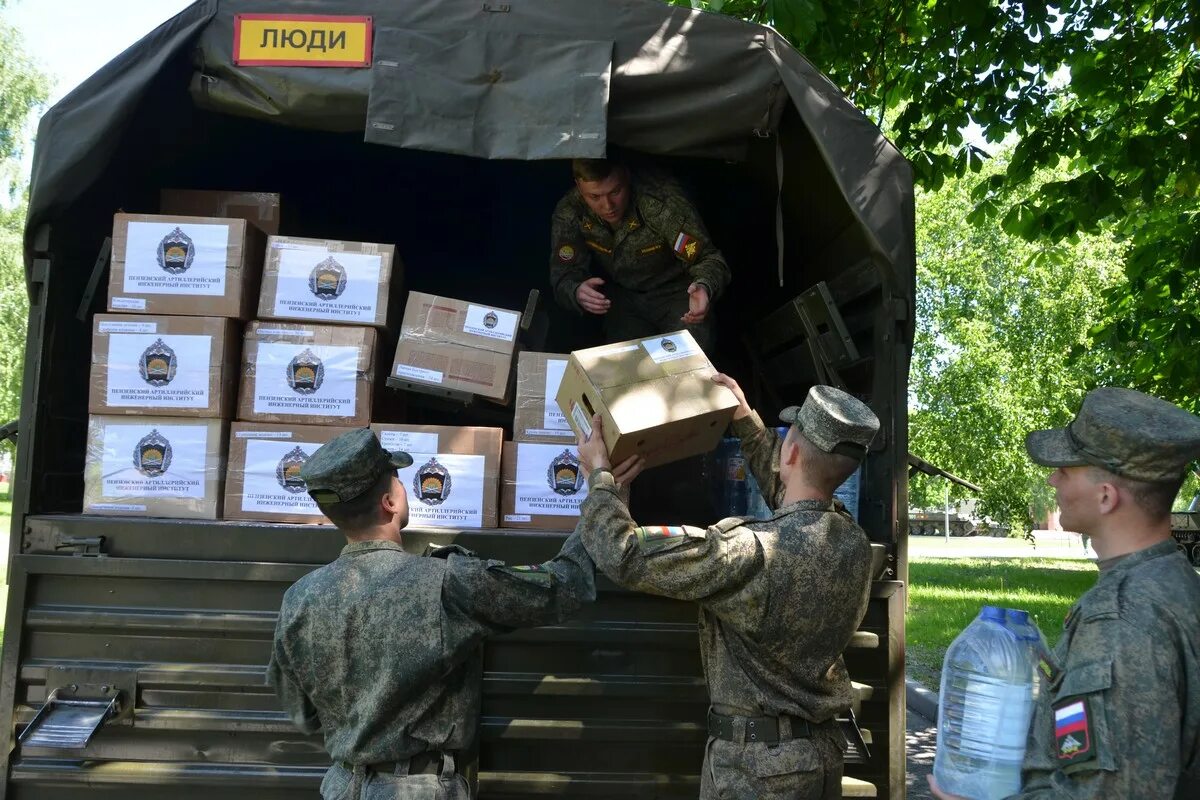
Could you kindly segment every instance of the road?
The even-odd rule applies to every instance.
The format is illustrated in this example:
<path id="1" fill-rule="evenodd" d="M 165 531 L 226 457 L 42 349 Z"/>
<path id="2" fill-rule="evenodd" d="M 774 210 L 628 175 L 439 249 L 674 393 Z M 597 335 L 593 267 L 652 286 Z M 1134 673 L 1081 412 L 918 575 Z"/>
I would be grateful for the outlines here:
<path id="1" fill-rule="evenodd" d="M 906 793 L 908 800 L 933 800 L 928 790 L 926 775 L 931 774 L 936 748 L 936 724 L 913 711 L 908 709 L 906 740 L 907 744 Z"/>
<path id="2" fill-rule="evenodd" d="M 1078 535 L 1073 533 L 1040 530 L 1034 532 L 1036 545 L 1021 538 L 965 537 L 951 537 L 947 542 L 943 536 L 910 536 L 908 540 L 909 546 L 909 559 L 924 558 L 980 557 L 1026 558 L 1038 557 L 1056 559 L 1082 560 L 1095 558 L 1095 552 L 1089 547 L 1085 550 Z"/>

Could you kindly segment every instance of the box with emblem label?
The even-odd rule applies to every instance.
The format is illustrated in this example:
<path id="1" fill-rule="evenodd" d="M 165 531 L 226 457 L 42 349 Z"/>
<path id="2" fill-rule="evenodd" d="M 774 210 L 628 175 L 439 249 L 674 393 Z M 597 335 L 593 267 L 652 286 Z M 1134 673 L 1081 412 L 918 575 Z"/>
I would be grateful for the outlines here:
<path id="1" fill-rule="evenodd" d="M 145 419 L 120 416 L 93 415 L 89 418 L 84 480 L 83 512 L 91 514 L 183 518 L 214 520 L 221 516 L 226 460 L 226 434 L 229 423 L 223 420 L 174 417 L 153 417 Z"/>
<path id="2" fill-rule="evenodd" d="M 444 396 L 476 395 L 505 404 L 509 399 L 509 380 L 521 313 L 476 303 L 415 292 L 410 292 L 401 328 L 401 333 L 388 384 L 400 389 Z"/>
<path id="3" fill-rule="evenodd" d="M 370 423 L 378 333 L 372 328 L 268 321 L 257 321 L 247 324 L 243 348 L 238 420 L 246 421 L 361 427 Z"/>
<path id="4" fill-rule="evenodd" d="M 572 531 L 579 520 L 581 506 L 588 493 L 587 481 L 580 466 L 577 448 L 573 445 L 506 441 L 504 445 L 501 472 L 500 527 L 507 528 Z"/>
<path id="5" fill-rule="evenodd" d="M 711 381 L 716 371 L 688 331 L 677 332 L 572 352 L 557 394 L 557 402 L 575 433 L 590 436 L 592 415 L 601 414 L 605 439 L 614 465 L 637 453 L 646 458 L 646 467 L 656 466 L 714 450 L 739 404 L 731 391 Z"/>
<path id="6" fill-rule="evenodd" d="M 518 442 L 560 443 L 570 445 L 576 443 L 575 435 L 558 406 L 555 398 L 569 359 L 568 355 L 525 351 L 518 354 L 517 374 L 514 410 L 513 439 Z"/>
<path id="7" fill-rule="evenodd" d="M 268 241 L 258 312 L 258 319 L 307 320 L 336 324 L 386 326 L 388 321 L 388 302 L 390 290 L 399 283 L 400 272 L 395 266 L 395 245 L 271 236 Z"/>
<path id="8" fill-rule="evenodd" d="M 88 411 L 93 414 L 182 416 L 232 418 L 237 394 L 239 353 L 241 344 L 240 323 L 226 318 L 96 314 L 93 323 L 92 357 Z"/>
<path id="9" fill-rule="evenodd" d="M 242 319 L 253 318 L 257 305 L 265 238 L 260 230 L 243 219 L 129 214 L 116 214 L 114 221 L 108 307 L 110 312 L 223 317 Z"/>
<path id="10" fill-rule="evenodd" d="M 399 477 L 408 491 L 410 527 L 497 528 L 497 504 L 503 432 L 501 428 L 439 426 L 375 423 L 371 425 L 386 450 L 405 450 L 412 455 L 414 464 L 399 471 Z"/>
<path id="11" fill-rule="evenodd" d="M 228 449 L 229 457 L 224 506 L 224 518 L 230 520 L 252 520 L 294 523 L 329 523 L 308 493 L 299 472 L 306 461 L 319 447 L 339 435 L 353 429 L 348 427 L 234 422 L 230 426 Z"/>

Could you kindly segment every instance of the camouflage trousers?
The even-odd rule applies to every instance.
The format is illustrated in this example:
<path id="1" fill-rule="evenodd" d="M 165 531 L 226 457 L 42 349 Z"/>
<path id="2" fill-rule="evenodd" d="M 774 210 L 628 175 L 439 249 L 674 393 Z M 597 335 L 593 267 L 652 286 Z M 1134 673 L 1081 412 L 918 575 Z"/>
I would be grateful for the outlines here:
<path id="1" fill-rule="evenodd" d="M 403 768 L 386 774 L 360 765 L 350 769 L 340 763 L 335 763 L 327 772 L 321 785 L 322 800 L 472 800 L 472 790 L 467 778 L 455 770 L 453 757 L 448 755 L 440 774 L 404 774 Z"/>
<path id="2" fill-rule="evenodd" d="M 841 797 L 841 781 L 843 773 L 843 746 L 838 740 L 841 735 L 829 730 L 818 730 L 809 738 L 795 739 L 772 745 L 761 743 L 737 743 L 709 737 L 701 780 L 700 800 L 836 800 Z"/>

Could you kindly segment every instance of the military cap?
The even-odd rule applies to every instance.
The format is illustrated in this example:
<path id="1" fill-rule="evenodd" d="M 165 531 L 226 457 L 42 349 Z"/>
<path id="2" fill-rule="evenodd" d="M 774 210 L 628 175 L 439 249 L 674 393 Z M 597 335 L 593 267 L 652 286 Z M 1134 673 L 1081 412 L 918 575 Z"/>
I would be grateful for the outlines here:
<path id="1" fill-rule="evenodd" d="M 1030 458 L 1040 465 L 1054 467 L 1093 465 L 1127 479 L 1149 482 L 1166 482 L 1178 479 L 1191 461 L 1200 456 L 1200 418 L 1164 400 L 1137 391 L 1115 387 L 1102 387 L 1087 393 L 1075 419 L 1065 428 L 1034 431 L 1027 435 L 1025 445 Z"/>
<path id="2" fill-rule="evenodd" d="M 314 500 L 326 504 L 345 502 L 360 496 L 372 487 L 381 474 L 412 465 L 413 459 L 407 452 L 399 451 L 390 452 L 384 449 L 373 431 L 368 428 L 360 428 L 341 434 L 317 449 L 301 468 L 300 476 Z"/>
<path id="3" fill-rule="evenodd" d="M 845 455 L 860 460 L 865 457 L 867 449 L 880 427 L 880 421 L 868 406 L 848 393 L 831 386 L 819 385 L 811 387 L 803 405 L 785 408 L 780 414 L 781 421 L 795 425 L 811 443 L 823 451 Z"/>

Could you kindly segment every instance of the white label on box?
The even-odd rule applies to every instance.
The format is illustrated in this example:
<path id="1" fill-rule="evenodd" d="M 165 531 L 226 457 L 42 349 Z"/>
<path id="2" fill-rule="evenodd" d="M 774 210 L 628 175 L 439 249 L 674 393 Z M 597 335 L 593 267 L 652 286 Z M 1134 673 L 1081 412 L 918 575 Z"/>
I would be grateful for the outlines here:
<path id="1" fill-rule="evenodd" d="M 660 364 L 685 358 L 695 355 L 704 355 L 701 349 L 691 338 L 677 335 L 666 335 L 656 338 L 643 340 L 641 344 L 646 350 L 653 361 Z"/>
<path id="2" fill-rule="evenodd" d="M 205 496 L 206 459 L 209 451 L 207 424 L 189 425 L 134 424 L 110 423 L 103 428 L 102 481 L 101 492 L 102 498 L 191 499 L 203 500 Z"/>
<path id="3" fill-rule="evenodd" d="M 445 454 L 410 452 L 414 460 L 414 464 L 399 471 L 399 478 L 409 492 L 410 525 L 440 527 L 481 528 L 483 520 L 485 457 L 477 454 Z"/>
<path id="4" fill-rule="evenodd" d="M 282 337 L 305 338 L 312 338 L 315 334 L 314 330 L 302 329 L 270 328 L 259 327 L 253 334 L 257 337 Z"/>
<path id="5" fill-rule="evenodd" d="M 140 294 L 224 296 L 226 288 L 226 273 L 230 231 L 228 225 L 135 221 L 128 224 L 128 231 L 123 291 Z"/>
<path id="6" fill-rule="evenodd" d="M 586 438 L 591 436 L 592 430 L 590 418 L 577 403 L 572 402 L 571 409 L 572 418 L 579 429 Z"/>
<path id="7" fill-rule="evenodd" d="M 145 512 L 148 508 L 143 504 L 117 503 L 93 503 L 87 506 L 89 510 L 107 510 L 116 511 Z"/>
<path id="8" fill-rule="evenodd" d="M 535 436 L 544 437 L 549 436 L 562 438 L 566 441 L 570 441 L 574 440 L 575 436 L 574 432 L 568 426 L 566 430 L 537 429 L 535 428 L 525 429 L 524 436 Z"/>
<path id="9" fill-rule="evenodd" d="M 356 413 L 357 380 L 359 348 L 350 346 L 311 345 L 259 342 L 255 365 L 253 412 L 263 414 L 282 414 L 351 417 Z"/>
<path id="10" fill-rule="evenodd" d="M 113 296 L 110 302 L 110 307 L 116 309 L 144 311 L 147 305 L 145 298 L 133 298 Z"/>
<path id="11" fill-rule="evenodd" d="M 101 321 L 98 326 L 98 332 L 103 333 L 153 333 L 157 332 L 157 323 L 153 322 Z"/>
<path id="12" fill-rule="evenodd" d="M 383 430 L 379 436 L 381 444 L 388 451 L 402 450 L 411 454 L 415 452 L 438 452 L 438 434 L 427 432 L 412 432 L 393 430 Z"/>
<path id="13" fill-rule="evenodd" d="M 241 505 L 241 511 L 262 513 L 311 515 L 315 518 L 322 516 L 316 504 L 308 494 L 305 483 L 298 477 L 299 470 L 307 460 L 321 445 L 317 443 L 286 441 L 252 440 L 247 442 Z"/>
<path id="14" fill-rule="evenodd" d="M 518 443 L 517 448 L 514 510 L 518 513 L 536 515 L 577 516 L 581 505 L 587 494 L 587 482 L 579 463 L 577 448 L 551 444 Z"/>
<path id="15" fill-rule="evenodd" d="M 292 438 L 293 433 L 289 431 L 237 431 L 234 438 L 243 439 L 273 439 L 280 440 Z"/>
<path id="16" fill-rule="evenodd" d="M 568 363 L 566 359 L 552 359 L 546 361 L 546 374 L 544 398 L 544 417 L 543 424 L 545 428 L 554 431 L 570 431 L 570 426 L 555 400 Z"/>
<path id="17" fill-rule="evenodd" d="M 504 522 L 516 523 L 518 522 L 527 523 L 532 522 L 532 518 L 531 515 L 525 514 L 504 514 Z"/>
<path id="18" fill-rule="evenodd" d="M 508 342 L 514 341 L 516 328 L 520 319 L 520 314 L 508 311 L 469 304 L 463 328 L 463 332 Z"/>
<path id="19" fill-rule="evenodd" d="M 323 252 L 327 250 L 326 246 L 318 244 L 312 244 L 293 242 L 274 241 L 271 245 L 272 249 L 281 250 L 319 251 Z"/>
<path id="20" fill-rule="evenodd" d="M 109 337 L 107 372 L 106 404 L 111 407 L 206 408 L 210 405 L 210 394 L 212 335 L 196 335 L 114 334 Z"/>
<path id="21" fill-rule="evenodd" d="M 403 364 L 399 364 L 395 366 L 395 375 L 417 381 L 428 383 L 442 384 L 444 376 L 442 372 L 438 371 L 425 369 Z"/>
<path id="22" fill-rule="evenodd" d="M 374 323 L 376 319 L 382 255 L 288 248 L 280 251 L 277 284 L 274 302 L 275 315 L 344 322 Z"/>

